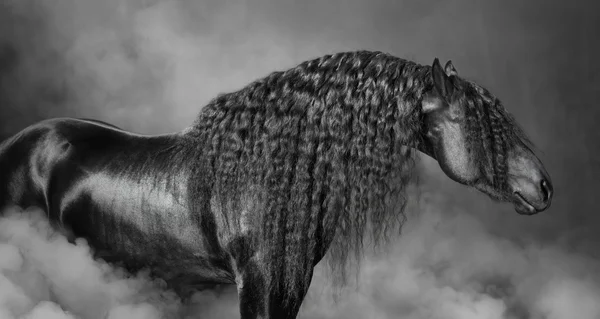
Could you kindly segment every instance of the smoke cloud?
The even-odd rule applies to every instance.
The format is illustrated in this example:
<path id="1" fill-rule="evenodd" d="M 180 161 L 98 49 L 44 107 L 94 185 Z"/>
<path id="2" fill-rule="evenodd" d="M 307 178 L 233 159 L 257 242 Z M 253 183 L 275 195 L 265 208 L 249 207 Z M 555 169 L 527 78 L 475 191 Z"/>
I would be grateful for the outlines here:
<path id="1" fill-rule="evenodd" d="M 335 307 L 328 306 L 333 299 L 312 297 L 305 308 L 304 318 L 408 318 L 456 319 L 473 318 L 506 319 L 528 318 L 537 319 L 572 318 L 575 312 L 578 318 L 600 318 L 600 287 L 600 260 L 573 253 L 558 245 L 543 245 L 533 242 L 518 243 L 492 235 L 483 224 L 457 207 L 448 208 L 447 201 L 434 193 L 425 193 L 421 198 L 418 216 L 413 216 L 407 225 L 402 236 L 387 255 L 367 257 L 359 276 L 358 289 L 341 299 Z"/>
<path id="2" fill-rule="evenodd" d="M 449 180 L 432 160 L 424 157 L 420 167 L 421 197 L 415 195 L 403 233 L 385 252 L 367 255 L 357 274 L 357 281 L 337 295 L 320 264 L 299 317 L 315 319 L 326 318 L 442 318 L 529 319 L 600 318 L 600 254 L 596 194 L 600 173 L 594 152 L 600 133 L 597 129 L 599 65 L 592 58 L 600 55 L 594 31 L 600 27 L 590 3 L 556 0 L 440 1 L 291 1 L 155 0 L 0 0 L 0 137 L 6 137 L 41 119 L 67 116 L 96 118 L 139 133 L 154 134 L 180 130 L 191 123 L 204 104 L 218 93 L 232 91 L 272 71 L 288 68 L 306 59 L 338 51 L 361 49 L 381 50 L 428 64 L 436 57 L 453 60 L 459 71 L 497 93 L 536 143 L 555 184 L 556 198 L 550 211 L 531 217 L 518 216 L 509 205 L 498 204 Z M 114 265 L 92 259 L 92 251 L 83 239 L 70 244 L 62 234 L 50 228 L 42 210 L 8 207 L 0 215 L 0 319 L 45 318 L 239 318 L 235 286 L 200 292 L 185 304 L 159 280 L 150 278 L 146 272 L 130 274 Z"/>
<path id="3" fill-rule="evenodd" d="M 556 245 L 547 246 L 529 242 L 520 244 L 491 235 L 479 221 L 456 208 L 446 209 L 443 197 L 427 192 L 421 196 L 418 215 L 414 215 L 405 227 L 403 235 L 386 253 L 369 256 L 360 269 L 356 282 L 341 293 L 333 291 L 324 268 L 319 267 L 299 318 L 351 318 L 512 319 L 522 318 L 557 319 L 570 318 L 575 310 L 580 319 L 600 318 L 600 261 L 570 252 Z M 64 236 L 51 228 L 42 211 L 34 209 L 25 210 L 14 208 L 5 211 L 0 219 L 0 318 L 108 318 L 239 318 L 237 297 L 233 288 L 219 292 L 203 291 L 196 294 L 190 303 L 184 304 L 159 280 L 153 280 L 144 272 L 132 275 L 117 267 L 92 259 L 90 249 L 83 239 L 70 244 Z"/>
<path id="4" fill-rule="evenodd" d="M 131 319 L 190 318 L 187 312 L 194 312 L 194 318 L 219 318 L 237 316 L 237 307 L 227 302 L 218 302 L 219 297 L 218 292 L 203 292 L 195 296 L 193 305 L 183 305 L 174 292 L 167 290 L 164 281 L 152 279 L 143 271 L 135 275 L 129 274 L 122 269 L 108 264 L 99 259 L 94 260 L 90 249 L 85 240 L 79 239 L 74 243 L 69 243 L 64 235 L 58 232 L 51 227 L 43 211 L 36 209 L 23 210 L 19 208 L 12 208 L 4 211 L 0 220 L 0 312 L 0 318 L 7 319 L 18 318 L 29 319 L 62 318 L 66 319 L 81 318 Z"/>

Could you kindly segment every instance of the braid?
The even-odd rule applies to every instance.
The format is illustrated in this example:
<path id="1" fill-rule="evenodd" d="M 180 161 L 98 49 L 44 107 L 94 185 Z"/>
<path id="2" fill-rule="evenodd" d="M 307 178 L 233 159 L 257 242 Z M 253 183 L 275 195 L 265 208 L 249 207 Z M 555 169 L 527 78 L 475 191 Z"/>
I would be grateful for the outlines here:
<path id="1" fill-rule="evenodd" d="M 199 152 L 207 164 L 222 216 L 217 219 L 227 221 L 229 236 L 237 236 L 242 210 L 251 215 L 253 225 L 245 230 L 252 239 L 248 255 L 260 252 L 260 261 L 272 291 L 283 293 L 291 301 L 308 281 L 306 269 L 315 265 L 328 250 L 330 265 L 343 281 L 348 258 L 351 252 L 358 259 L 362 252 L 364 235 L 368 228 L 375 243 L 387 241 L 390 230 L 400 229 L 404 221 L 405 187 L 410 180 L 413 165 L 412 153 L 407 149 L 418 142 L 422 123 L 419 105 L 425 91 L 433 87 L 429 68 L 379 52 L 358 51 L 324 56 L 283 72 L 275 72 L 235 92 L 217 97 L 204 108 L 189 135 L 199 140 Z M 255 189 L 259 190 L 257 209 L 248 211 L 242 206 L 242 198 Z"/>

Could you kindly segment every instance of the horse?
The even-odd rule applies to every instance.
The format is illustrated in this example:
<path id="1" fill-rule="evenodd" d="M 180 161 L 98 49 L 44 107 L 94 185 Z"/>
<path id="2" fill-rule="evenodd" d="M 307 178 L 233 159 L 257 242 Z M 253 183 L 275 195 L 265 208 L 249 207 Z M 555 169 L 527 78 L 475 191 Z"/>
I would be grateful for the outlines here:
<path id="1" fill-rule="evenodd" d="M 216 96 L 205 105 L 190 126 L 178 132 L 153 136 L 133 133 L 99 121 L 70 118 L 47 119 L 27 127 L 0 145 L 0 206 L 41 207 L 54 226 L 68 230 L 75 238 L 84 237 L 101 258 L 126 265 L 127 269 L 148 268 L 182 296 L 201 285 L 228 284 L 237 286 L 241 318 L 296 318 L 312 279 L 314 267 L 329 253 L 331 267 L 343 270 L 352 252 L 360 253 L 367 233 L 379 243 L 391 239 L 404 224 L 407 185 L 411 184 L 417 151 L 436 160 L 449 179 L 478 190 L 495 201 L 512 203 L 518 214 L 532 215 L 550 208 L 553 191 L 551 179 L 526 135 L 497 97 L 475 82 L 459 76 L 451 60 L 443 68 L 437 57 L 431 65 L 423 65 L 379 51 L 356 51 L 331 54 L 308 60 L 288 70 L 273 72 L 233 92 Z"/>

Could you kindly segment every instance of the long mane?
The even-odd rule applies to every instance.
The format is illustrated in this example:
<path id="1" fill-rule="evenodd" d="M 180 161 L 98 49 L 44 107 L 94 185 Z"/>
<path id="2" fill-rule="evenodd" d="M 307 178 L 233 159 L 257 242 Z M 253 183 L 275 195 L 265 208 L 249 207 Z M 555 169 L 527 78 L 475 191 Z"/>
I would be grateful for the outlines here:
<path id="1" fill-rule="evenodd" d="M 410 182 L 414 161 L 412 148 L 420 144 L 421 113 L 418 107 L 424 92 L 432 87 L 430 77 L 431 67 L 424 66 L 379 52 L 358 51 L 329 55 L 303 63 L 284 72 L 275 72 L 235 92 L 218 96 L 205 107 L 187 134 L 197 140 L 201 157 L 194 172 L 205 181 L 209 174 L 213 192 L 218 197 L 222 210 L 222 219 L 230 226 L 243 232 L 246 219 L 252 226 L 253 251 L 265 252 L 260 257 L 267 267 L 272 289 L 285 289 L 293 294 L 306 279 L 305 269 L 316 264 L 329 248 L 330 265 L 343 279 L 349 256 L 354 255 L 359 259 L 368 230 L 374 243 L 382 243 L 400 230 L 405 219 L 406 185 Z M 248 196 L 258 203 L 249 213 L 244 201 Z"/>

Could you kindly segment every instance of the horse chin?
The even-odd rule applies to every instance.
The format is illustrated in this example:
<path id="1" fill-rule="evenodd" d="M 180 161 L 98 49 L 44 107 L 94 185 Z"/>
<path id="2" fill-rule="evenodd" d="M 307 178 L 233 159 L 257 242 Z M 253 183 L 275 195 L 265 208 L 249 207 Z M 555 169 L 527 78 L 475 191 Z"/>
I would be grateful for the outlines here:
<path id="1" fill-rule="evenodd" d="M 522 195 L 517 192 L 516 192 L 512 195 L 514 195 L 514 201 L 513 199 L 515 210 L 516 212 L 522 215 L 533 215 L 539 213 L 541 210 L 536 209 L 533 205 L 528 202 Z"/>
<path id="2" fill-rule="evenodd" d="M 527 206 L 518 204 L 515 204 L 515 210 L 518 214 L 523 215 L 534 215 L 538 213 L 538 211 L 534 209 L 531 208 L 531 206 Z"/>
<path id="3" fill-rule="evenodd" d="M 486 184 L 478 184 L 473 186 L 483 193 L 489 196 L 492 200 L 500 202 L 509 202 L 513 203 L 515 211 L 519 214 L 524 215 L 533 215 L 538 213 L 542 210 L 537 209 L 525 199 L 522 195 L 517 192 L 510 194 L 506 192 L 498 190 L 491 186 Z"/>

